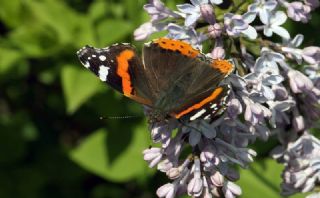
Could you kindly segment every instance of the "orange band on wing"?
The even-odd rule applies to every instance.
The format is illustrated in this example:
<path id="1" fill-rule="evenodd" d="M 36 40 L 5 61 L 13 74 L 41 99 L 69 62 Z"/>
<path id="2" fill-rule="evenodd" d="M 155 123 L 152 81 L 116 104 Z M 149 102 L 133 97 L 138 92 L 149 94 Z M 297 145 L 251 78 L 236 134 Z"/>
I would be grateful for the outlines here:
<path id="1" fill-rule="evenodd" d="M 173 51 L 178 51 L 182 54 L 186 56 L 194 58 L 197 57 L 200 52 L 192 47 L 191 45 L 185 42 L 178 40 L 174 40 L 166 38 L 159 38 L 159 39 L 152 41 L 157 44 L 161 47 L 161 48 Z"/>
<path id="2" fill-rule="evenodd" d="M 215 61 L 214 59 L 211 65 L 213 68 L 217 69 L 222 73 L 226 75 L 230 73 L 231 71 L 232 73 L 233 67 L 233 66 L 229 61 L 221 59 L 216 59 Z"/>
<path id="3" fill-rule="evenodd" d="M 179 119 L 180 118 L 184 115 L 189 113 L 194 110 L 201 108 L 201 107 L 217 98 L 223 90 L 223 88 L 222 87 L 218 87 L 218 88 L 214 90 L 212 94 L 208 97 L 199 102 L 200 103 L 195 104 L 187 109 L 175 115 L 175 118 Z"/>
<path id="4" fill-rule="evenodd" d="M 129 96 L 131 95 L 133 89 L 131 83 L 131 79 L 129 73 L 129 65 L 128 61 L 134 56 L 134 52 L 131 50 L 127 49 L 122 52 L 116 57 L 118 66 L 117 69 L 117 73 L 122 79 L 122 88 L 124 95 Z"/>
<path id="5" fill-rule="evenodd" d="M 131 79 L 129 72 L 129 61 L 134 57 L 135 53 L 134 51 L 128 49 L 123 51 L 116 57 L 118 66 L 117 67 L 117 75 L 119 75 L 122 79 L 122 86 L 123 94 L 128 97 L 140 103 L 147 105 L 151 105 L 151 101 L 140 97 L 133 94 L 133 90 L 134 91 L 132 86 Z"/>

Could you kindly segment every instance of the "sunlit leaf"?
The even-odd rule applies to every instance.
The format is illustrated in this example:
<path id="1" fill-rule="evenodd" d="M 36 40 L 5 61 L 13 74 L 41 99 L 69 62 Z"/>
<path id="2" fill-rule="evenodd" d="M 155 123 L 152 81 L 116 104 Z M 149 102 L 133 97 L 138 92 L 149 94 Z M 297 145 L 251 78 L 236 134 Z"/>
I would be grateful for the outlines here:
<path id="1" fill-rule="evenodd" d="M 148 135 L 147 131 L 143 128 L 136 128 L 132 133 L 132 137 L 129 143 L 118 156 L 111 156 L 110 151 L 106 148 L 109 148 L 108 144 L 117 144 L 115 141 L 111 142 L 107 140 L 110 138 L 110 133 L 102 129 L 95 132 L 88 137 L 76 148 L 70 153 L 71 158 L 84 168 L 106 179 L 118 182 L 125 181 L 142 175 L 146 176 L 147 172 L 146 162 L 143 160 L 142 151 L 148 147 Z M 129 131 L 120 131 L 117 133 L 130 133 Z M 120 137 L 117 141 L 121 142 Z"/>
<path id="2" fill-rule="evenodd" d="M 131 23 L 123 20 L 105 20 L 98 25 L 97 30 L 99 40 L 99 44 L 103 45 L 101 46 L 109 45 L 116 42 L 121 41 L 124 37 L 129 35 L 131 32 L 133 27 L 132 27 Z"/>
<path id="3" fill-rule="evenodd" d="M 57 45 L 56 35 L 50 28 L 42 26 L 38 24 L 33 24 L 35 25 L 22 25 L 18 28 L 17 28 L 11 33 L 9 37 L 12 43 L 13 44 L 19 48 L 24 55 L 32 57 L 40 57 L 52 55 L 57 48 L 58 50 L 59 45 Z"/>
<path id="4" fill-rule="evenodd" d="M 237 184 L 241 186 L 242 190 L 242 196 L 240 196 L 244 198 L 259 197 L 266 197 L 264 196 L 275 198 L 279 198 L 284 197 L 280 195 L 281 172 L 284 167 L 271 159 L 265 159 L 263 160 L 258 160 L 252 164 L 248 170 L 241 169 L 240 173 L 241 177 Z M 299 195 L 295 195 L 294 198 L 301 198 L 304 196 Z"/>
<path id="5" fill-rule="evenodd" d="M 23 56 L 22 55 L 19 51 L 6 48 L 0 48 L 0 73 L 4 73 L 14 66 L 14 64 L 20 60 Z"/>
<path id="6" fill-rule="evenodd" d="M 9 1 L 3 0 L 1 1 L 0 12 L 0 18 L 7 26 L 12 27 L 18 26 L 21 21 L 22 17 L 22 1 L 20 0 L 11 0 Z"/>
<path id="7" fill-rule="evenodd" d="M 39 23 L 44 24 L 42 25 L 51 27 L 53 31 L 57 33 L 59 41 L 63 43 L 68 42 L 72 39 L 73 35 L 76 31 L 75 27 L 77 26 L 78 18 L 75 12 L 70 8 L 64 4 L 64 1 L 58 0 L 54 0 L 34 1 L 28 0 L 26 5 L 30 9 L 31 13 L 35 16 Z"/>
<path id="8" fill-rule="evenodd" d="M 66 65 L 62 67 L 61 75 L 63 91 L 64 91 L 64 95 L 67 107 L 67 111 L 68 113 L 72 113 L 78 109 L 85 101 L 97 92 L 102 84 L 92 73 L 88 71 L 81 67 L 79 62 L 79 66 L 78 68 L 74 66 L 70 65 Z"/>

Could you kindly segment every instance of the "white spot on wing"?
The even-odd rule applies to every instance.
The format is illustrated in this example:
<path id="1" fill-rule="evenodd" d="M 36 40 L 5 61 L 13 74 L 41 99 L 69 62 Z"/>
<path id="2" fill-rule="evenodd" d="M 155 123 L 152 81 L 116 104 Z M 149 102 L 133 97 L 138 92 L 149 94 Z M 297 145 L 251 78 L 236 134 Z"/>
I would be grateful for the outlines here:
<path id="1" fill-rule="evenodd" d="M 88 61 L 84 64 L 83 65 L 87 68 L 91 67 L 90 66 L 89 62 Z"/>
<path id="2" fill-rule="evenodd" d="M 92 57 L 96 57 L 95 53 L 94 55 L 93 53 Z"/>
<path id="3" fill-rule="evenodd" d="M 105 61 L 106 60 L 106 56 L 102 55 L 100 55 L 99 58 L 101 61 Z"/>
<path id="4" fill-rule="evenodd" d="M 192 121 L 198 118 L 203 115 L 206 111 L 207 110 L 203 109 L 199 111 L 191 117 L 190 118 L 191 122 Z"/>
<path id="5" fill-rule="evenodd" d="M 210 106 L 210 108 L 214 108 L 218 105 L 215 103 L 214 104 Z"/>
<path id="6" fill-rule="evenodd" d="M 99 77 L 102 81 L 106 81 L 108 76 L 108 71 L 110 68 L 103 65 L 102 64 L 99 68 Z"/>

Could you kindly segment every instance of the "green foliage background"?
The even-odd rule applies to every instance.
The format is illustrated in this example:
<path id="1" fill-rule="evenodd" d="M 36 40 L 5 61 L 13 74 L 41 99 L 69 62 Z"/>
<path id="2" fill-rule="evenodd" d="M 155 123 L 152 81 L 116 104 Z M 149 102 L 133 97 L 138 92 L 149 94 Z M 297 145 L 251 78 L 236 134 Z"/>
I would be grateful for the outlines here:
<path id="1" fill-rule="evenodd" d="M 142 43 L 134 43 L 132 34 L 135 28 L 148 18 L 142 7 L 146 0 L 92 0 L 88 1 L 74 0 L 0 0 L 0 198 L 56 198 L 89 197 L 94 198 L 117 197 L 155 197 L 156 188 L 167 181 L 165 175 L 148 168 L 143 160 L 142 151 L 150 145 L 148 129 L 141 107 L 108 88 L 79 64 L 75 52 L 86 43 L 98 47 L 103 47 L 116 42 L 132 42 L 139 47 Z M 241 179 L 239 183 L 243 188 L 243 197 L 254 197 L 258 196 L 279 197 L 280 174 L 283 167 L 267 159 L 269 150 L 278 143 L 275 139 L 269 143 L 259 142 L 253 146 L 260 154 L 250 170 L 241 170 Z M 287 23 L 292 35 L 301 31 L 307 36 L 306 44 L 319 45 L 319 35 L 320 15 L 314 14 L 311 24 L 298 26 Z M 119 116 L 134 115 L 132 119 L 98 119 L 102 117 Z M 172 7 L 181 1 L 165 1 Z"/>

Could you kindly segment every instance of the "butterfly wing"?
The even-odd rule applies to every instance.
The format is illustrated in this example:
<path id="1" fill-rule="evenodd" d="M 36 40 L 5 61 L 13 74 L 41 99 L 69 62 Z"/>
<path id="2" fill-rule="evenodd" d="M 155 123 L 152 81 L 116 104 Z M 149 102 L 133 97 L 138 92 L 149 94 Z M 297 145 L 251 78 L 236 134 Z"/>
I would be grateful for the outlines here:
<path id="1" fill-rule="evenodd" d="M 77 53 L 81 63 L 88 69 L 98 76 L 101 80 L 109 85 L 126 96 L 140 103 L 151 106 L 152 104 L 152 94 L 148 92 L 150 89 L 146 78 L 144 73 L 144 69 L 142 63 L 140 59 L 137 55 L 136 51 L 134 47 L 128 44 L 117 44 L 109 47 L 103 48 L 95 48 L 88 46 L 86 46 L 79 50 Z"/>
<path id="2" fill-rule="evenodd" d="M 179 119 L 187 117 L 191 118 L 197 113 L 193 118 L 200 117 L 206 117 L 210 114 L 212 116 L 221 109 L 224 100 L 228 93 L 229 89 L 227 86 L 219 86 L 222 80 L 233 70 L 233 66 L 228 61 L 222 60 L 212 60 L 208 59 L 198 51 L 194 49 L 188 44 L 181 41 L 161 38 L 145 46 L 143 51 L 144 65 L 146 69 L 146 77 L 152 81 L 150 85 L 155 92 L 157 99 L 155 103 L 155 107 Z M 205 111 L 205 108 L 209 108 L 213 106 L 212 112 Z M 216 105 L 216 110 L 213 109 Z"/>

